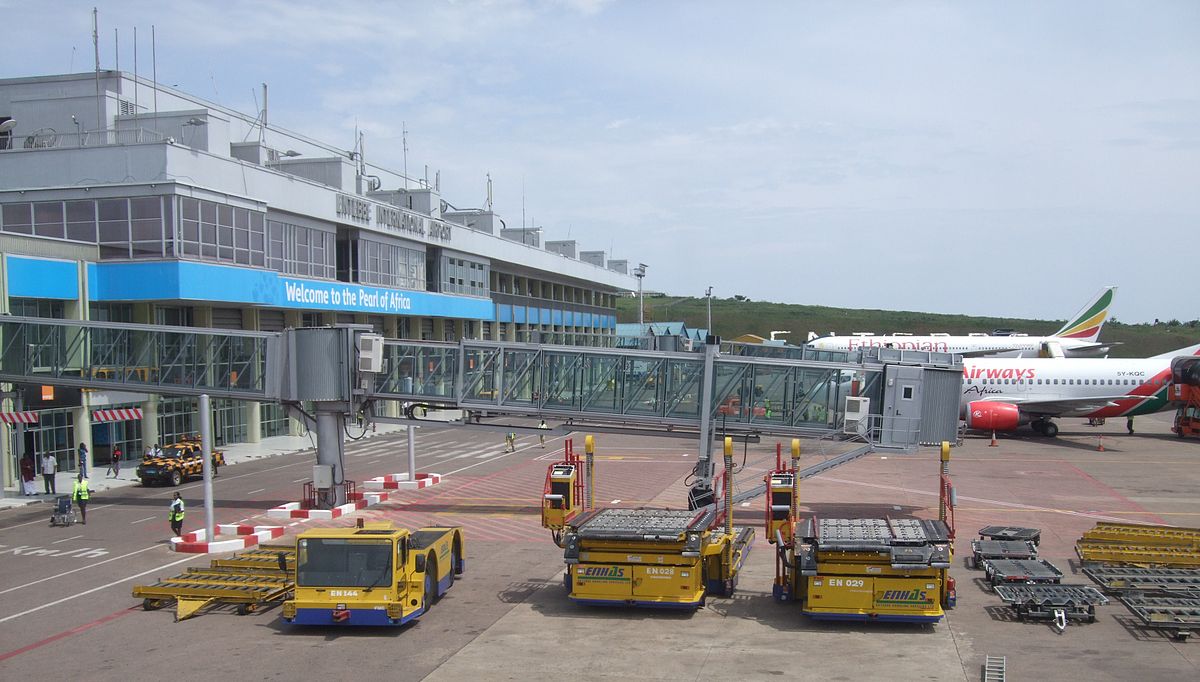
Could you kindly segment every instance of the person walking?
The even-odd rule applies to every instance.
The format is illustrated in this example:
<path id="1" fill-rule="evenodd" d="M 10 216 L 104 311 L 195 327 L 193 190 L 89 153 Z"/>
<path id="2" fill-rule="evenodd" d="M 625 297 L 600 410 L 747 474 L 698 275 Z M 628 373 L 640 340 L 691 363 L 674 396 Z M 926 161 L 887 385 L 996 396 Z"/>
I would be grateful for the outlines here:
<path id="1" fill-rule="evenodd" d="M 506 452 L 515 452 L 515 448 L 516 436 L 515 432 L 508 432 L 505 437 L 506 443 Z"/>
<path id="2" fill-rule="evenodd" d="M 72 498 L 74 502 L 80 510 L 82 524 L 86 526 L 86 510 L 90 494 L 87 480 L 81 471 L 78 475 L 73 487 Z"/>
<path id="3" fill-rule="evenodd" d="M 57 470 L 57 464 L 56 459 L 52 454 L 46 453 L 41 460 L 41 472 L 43 479 L 45 494 L 56 494 L 56 483 L 55 478 Z"/>
<path id="4" fill-rule="evenodd" d="M 120 468 L 120 464 L 122 453 L 119 447 L 115 447 L 111 455 L 110 465 L 106 474 L 106 478 L 110 474 L 115 478 L 119 477 Z"/>
<path id="5" fill-rule="evenodd" d="M 185 514 L 185 504 L 179 492 L 175 492 L 174 497 L 170 504 L 168 517 L 174 538 L 182 535 L 182 527 Z"/>
<path id="6" fill-rule="evenodd" d="M 1130 415 L 1127 419 L 1127 430 L 1129 434 L 1134 434 L 1134 417 Z"/>
<path id="7" fill-rule="evenodd" d="M 31 496 L 36 495 L 36 475 L 34 463 L 32 456 L 27 455 L 21 461 L 20 468 L 23 492 L 24 496 Z"/>
<path id="8" fill-rule="evenodd" d="M 541 419 L 537 429 L 544 430 L 548 430 L 549 428 L 544 419 Z M 545 450 L 545 437 L 544 433 L 539 433 L 539 440 L 541 448 Z"/>

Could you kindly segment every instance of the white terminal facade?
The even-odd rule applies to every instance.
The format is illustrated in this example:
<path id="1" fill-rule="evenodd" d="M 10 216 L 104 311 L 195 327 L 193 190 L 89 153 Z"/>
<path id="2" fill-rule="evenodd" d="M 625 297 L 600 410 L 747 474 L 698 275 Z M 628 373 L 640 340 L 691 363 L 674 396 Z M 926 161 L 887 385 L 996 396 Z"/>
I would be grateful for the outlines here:
<path id="1" fill-rule="evenodd" d="M 389 338 L 449 341 L 468 339 L 609 346 L 615 342 L 615 298 L 638 287 L 624 260 L 605 260 L 604 251 L 577 251 L 573 240 L 541 244 L 538 230 L 510 228 L 490 209 L 455 208 L 440 197 L 438 182 L 410 179 L 363 159 L 362 147 L 349 151 L 268 125 L 258 119 L 124 72 L 103 72 L 0 80 L 0 314 L 269 331 L 337 323 L 367 323 Z M 15 451 L 55 454 L 63 470 L 77 469 L 76 445 L 87 442 L 93 461 L 103 467 L 115 446 L 134 459 L 148 443 L 168 443 L 198 430 L 195 400 L 101 391 L 76 393 L 60 390 L 52 397 L 25 390 L 23 409 L 37 414 L 18 447 L 9 423 L 0 442 L 8 473 L 16 470 Z M 296 432 L 277 405 L 214 399 L 214 435 L 218 446 Z M 142 409 L 143 418 L 99 423 L 96 410 Z M 0 412 L 15 420 L 16 402 L 4 400 Z"/>

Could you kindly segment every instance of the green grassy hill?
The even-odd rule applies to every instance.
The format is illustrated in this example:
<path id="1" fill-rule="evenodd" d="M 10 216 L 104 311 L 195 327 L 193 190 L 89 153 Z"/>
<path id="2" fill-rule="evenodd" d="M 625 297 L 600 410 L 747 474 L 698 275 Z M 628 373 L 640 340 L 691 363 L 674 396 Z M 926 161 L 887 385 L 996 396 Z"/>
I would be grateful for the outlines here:
<path id="1" fill-rule="evenodd" d="M 880 333 L 905 332 L 920 334 L 935 332 L 962 334 L 1008 328 L 1034 335 L 1052 334 L 1065 324 L 1065 320 L 1033 320 L 895 311 L 833 308 L 829 307 L 745 301 L 713 298 L 712 303 L 713 325 L 717 334 L 727 339 L 747 332 L 769 338 L 769 331 L 785 330 L 792 332 L 786 339 L 793 344 L 803 344 L 810 330 L 822 335 L 832 331 L 844 335 L 859 331 Z M 1106 342 L 1119 342 L 1110 357 L 1147 357 L 1200 342 L 1200 321 L 1192 320 L 1185 323 L 1136 324 L 1132 326 L 1111 320 L 1104 328 L 1099 339 Z M 690 327 L 703 328 L 706 324 L 706 302 L 704 298 L 666 297 L 645 297 L 647 321 L 685 321 Z M 619 322 L 637 322 L 637 298 L 623 298 L 618 300 L 617 313 Z"/>

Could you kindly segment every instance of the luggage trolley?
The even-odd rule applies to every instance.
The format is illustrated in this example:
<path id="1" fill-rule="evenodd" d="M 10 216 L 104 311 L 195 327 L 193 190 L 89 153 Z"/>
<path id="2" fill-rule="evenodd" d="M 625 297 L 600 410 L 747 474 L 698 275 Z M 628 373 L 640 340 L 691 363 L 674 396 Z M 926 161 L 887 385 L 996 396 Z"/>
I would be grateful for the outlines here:
<path id="1" fill-rule="evenodd" d="M 61 526 L 72 526 L 76 521 L 76 516 L 70 496 L 58 496 L 55 500 L 55 507 L 51 514 L 50 527 Z"/>

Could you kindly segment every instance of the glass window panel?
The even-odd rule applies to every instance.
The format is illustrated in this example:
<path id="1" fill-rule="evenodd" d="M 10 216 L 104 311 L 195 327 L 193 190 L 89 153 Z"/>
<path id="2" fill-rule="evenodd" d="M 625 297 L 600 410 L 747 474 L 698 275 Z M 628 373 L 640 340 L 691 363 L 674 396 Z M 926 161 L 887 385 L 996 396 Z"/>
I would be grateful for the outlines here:
<path id="1" fill-rule="evenodd" d="M 126 220 L 129 216 L 127 202 L 125 199 L 98 200 L 98 211 L 100 220 Z"/>
<path id="2" fill-rule="evenodd" d="M 132 239 L 135 241 L 162 241 L 162 229 L 161 218 L 150 218 L 148 219 L 136 219 L 132 221 Z"/>
<path id="3" fill-rule="evenodd" d="M 185 219 L 181 221 L 181 235 L 183 240 L 196 242 L 199 241 L 199 223 L 194 221 Z"/>
<path id="4" fill-rule="evenodd" d="M 239 228 L 234 230 L 234 246 L 239 249 L 245 249 L 249 248 L 249 234 L 247 230 L 242 228 Z"/>
<path id="5" fill-rule="evenodd" d="M 185 241 L 181 245 L 182 250 L 184 255 L 198 257 L 200 254 L 200 247 L 198 243 Z"/>
<path id="6" fill-rule="evenodd" d="M 250 251 L 250 264 L 253 266 L 263 267 L 265 262 L 264 254 L 260 251 Z"/>
<path id="7" fill-rule="evenodd" d="M 200 203 L 201 213 L 201 218 L 202 222 L 211 223 L 217 223 L 217 205 L 210 202 L 205 201 Z"/>
<path id="8" fill-rule="evenodd" d="M 66 225 L 66 238 L 70 240 L 92 243 L 97 242 L 97 230 L 95 222 L 73 222 Z"/>
<path id="9" fill-rule="evenodd" d="M 129 226 L 127 222 L 108 222 L 102 221 L 99 225 L 99 241 L 103 243 L 116 243 L 127 242 L 129 239 Z"/>
<path id="10" fill-rule="evenodd" d="M 295 228 L 295 243 L 298 245 L 303 245 L 307 246 L 309 242 L 309 231 L 304 228 Z"/>
<path id="11" fill-rule="evenodd" d="M 214 259 L 217 257 L 217 248 L 215 244 L 207 243 L 203 243 L 201 246 L 201 258 Z"/>
<path id="12" fill-rule="evenodd" d="M 232 247 L 233 243 L 233 228 L 225 225 L 225 224 L 218 225 L 218 245 L 224 247 Z"/>
<path id="13" fill-rule="evenodd" d="M 158 258 L 162 257 L 163 245 L 161 241 L 146 241 L 142 242 L 132 242 L 133 258 Z"/>
<path id="14" fill-rule="evenodd" d="M 233 216 L 234 218 L 233 225 L 238 228 L 247 229 L 249 228 L 249 212 L 247 209 L 234 207 L 233 212 Z"/>
<path id="15" fill-rule="evenodd" d="M 264 217 L 262 213 L 254 212 L 250 212 L 250 226 L 252 230 L 262 232 L 264 225 Z"/>
<path id="16" fill-rule="evenodd" d="M 239 264 L 246 265 L 250 264 L 250 252 L 246 250 L 242 249 L 236 249 L 235 252 L 235 262 Z"/>
<path id="17" fill-rule="evenodd" d="M 222 261 L 233 262 L 234 258 L 234 251 L 231 246 L 219 245 L 217 258 Z"/>
<path id="18" fill-rule="evenodd" d="M 233 207 L 226 205 L 218 205 L 218 224 L 225 226 L 233 226 Z"/>
<path id="19" fill-rule="evenodd" d="M 86 222 L 95 220 L 95 201 L 86 200 L 84 201 L 70 201 L 66 202 L 66 220 L 72 222 Z"/>
<path id="20" fill-rule="evenodd" d="M 208 245 L 215 246 L 217 242 L 217 229 L 215 224 L 203 223 L 201 225 L 201 243 Z"/>
<path id="21" fill-rule="evenodd" d="M 115 245 L 106 245 L 102 244 L 99 248 L 99 254 L 101 259 L 124 259 L 129 257 L 129 248 L 128 243 Z"/>
<path id="22" fill-rule="evenodd" d="M 161 199 L 158 197 L 142 197 L 130 199 L 130 207 L 131 217 L 135 219 L 161 218 Z"/>
<path id="23" fill-rule="evenodd" d="M 20 203 L 5 204 L 2 211 L 4 228 L 7 231 L 27 234 L 31 234 L 32 216 L 31 204 L 27 202 Z"/>
<path id="24" fill-rule="evenodd" d="M 186 219 L 195 220 L 199 220 L 199 203 L 196 199 L 184 197 L 185 198 L 181 198 L 181 216 Z"/>
<path id="25" fill-rule="evenodd" d="M 252 251 L 260 252 L 264 252 L 264 235 L 260 233 L 251 232 L 249 236 L 250 240 L 249 244 Z"/>

